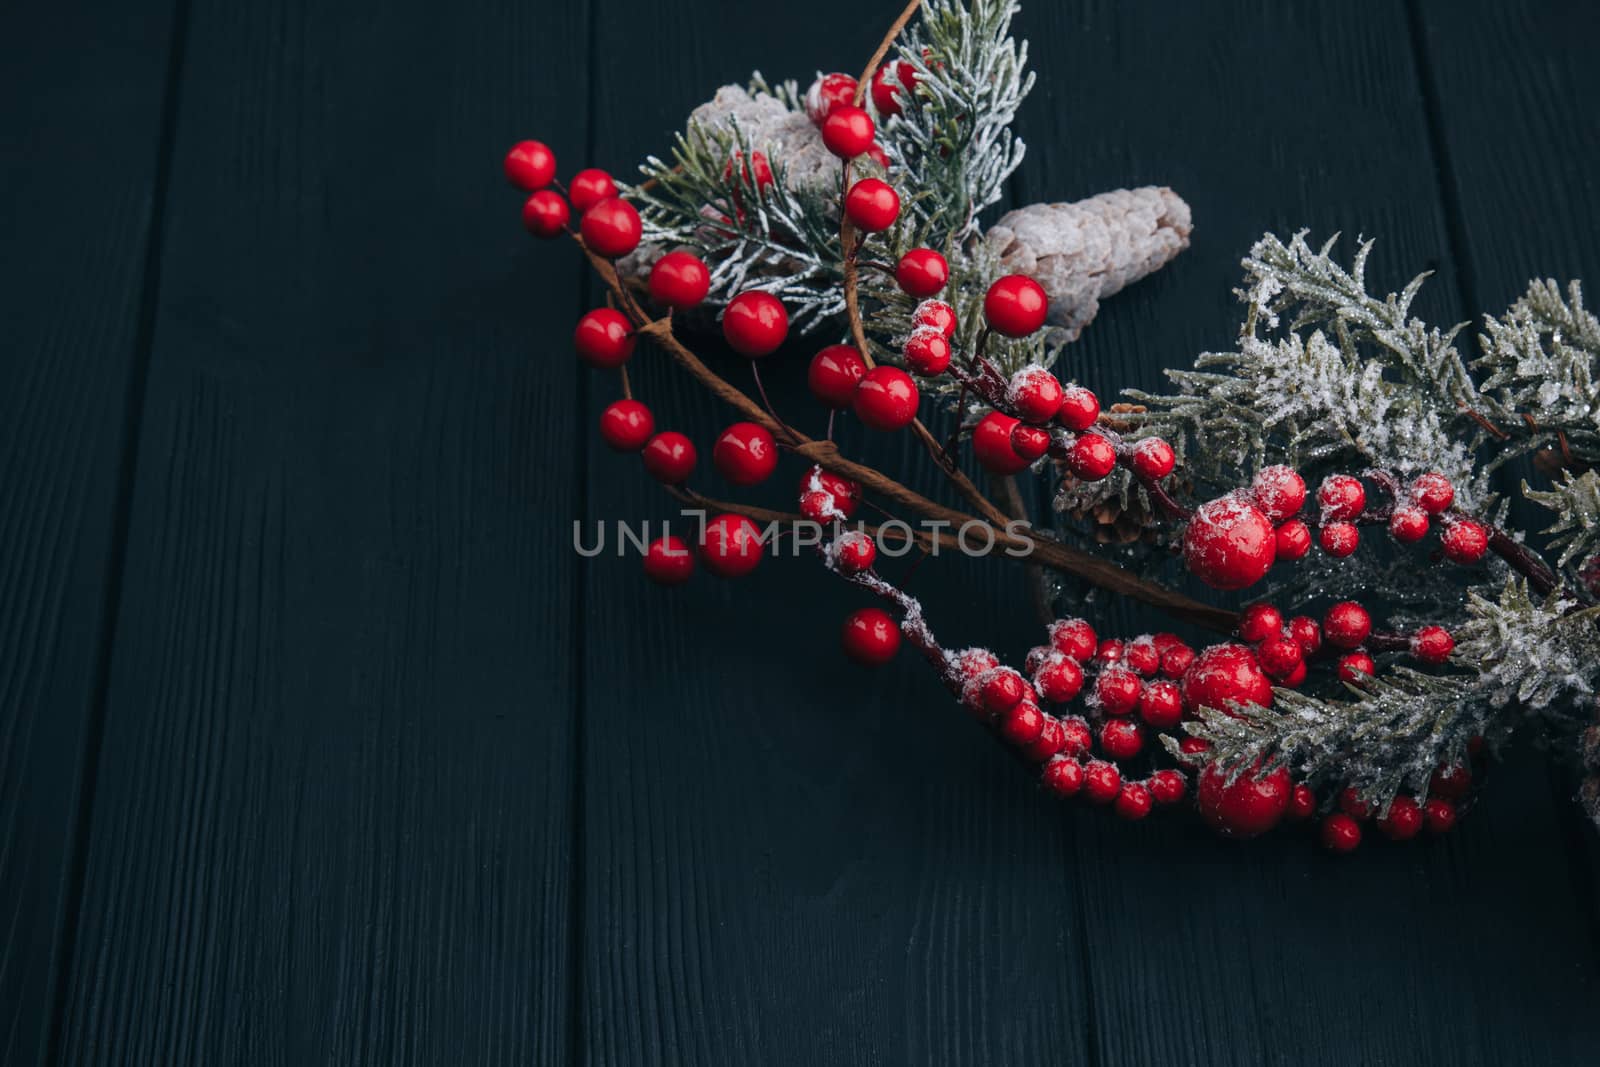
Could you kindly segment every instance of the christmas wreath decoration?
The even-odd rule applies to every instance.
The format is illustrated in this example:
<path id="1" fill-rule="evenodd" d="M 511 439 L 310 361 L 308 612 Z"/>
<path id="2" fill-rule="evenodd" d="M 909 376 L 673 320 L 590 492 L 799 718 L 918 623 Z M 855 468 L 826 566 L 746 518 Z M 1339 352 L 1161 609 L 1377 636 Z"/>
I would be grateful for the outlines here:
<path id="1" fill-rule="evenodd" d="M 758 567 L 771 540 L 812 523 L 821 566 L 880 601 L 844 620 L 843 650 L 859 663 L 882 664 L 911 644 L 958 702 L 1038 775 L 1044 789 L 1138 819 L 1193 798 L 1204 820 L 1226 837 L 1254 837 L 1286 821 L 1314 824 L 1326 848 L 1349 852 L 1373 829 L 1395 841 L 1448 832 L 1473 800 L 1488 762 L 1515 732 L 1534 733 L 1581 768 L 1580 803 L 1600 822 L 1600 320 L 1584 308 L 1579 286 L 1537 281 L 1504 315 L 1483 318 L 1474 355 L 1463 353 L 1462 326 L 1440 331 L 1410 315 L 1421 276 L 1396 295 L 1367 292 L 1368 241 L 1345 267 L 1327 244 L 1264 235 L 1243 260 L 1243 323 L 1235 346 L 1169 373 L 1171 393 L 1132 392 L 1112 406 L 1049 369 L 1114 291 L 1162 266 L 1188 244 L 1189 210 L 1170 189 L 1119 190 L 1076 204 L 1032 204 L 980 226 L 1025 151 L 1008 127 L 1031 83 L 1009 0 L 912 0 L 859 76 L 821 74 L 803 94 L 795 83 L 726 87 L 692 116 L 669 161 L 650 157 L 633 186 L 591 168 L 558 183 L 554 153 L 536 140 L 516 144 L 504 162 L 510 181 L 529 192 L 522 219 L 536 237 L 571 236 L 605 285 L 608 301 L 580 319 L 573 342 L 586 364 L 614 373 L 622 395 L 601 413 L 600 434 L 704 518 L 695 545 L 671 535 L 649 543 L 642 566 L 654 582 L 680 584 L 697 568 L 734 579 Z M 1030 570 L 1058 578 L 1041 604 L 1061 604 L 1080 586 L 1138 600 L 1218 639 L 1198 649 L 1171 633 L 1106 637 L 1083 617 L 1052 618 L 1018 668 L 987 648 L 945 648 L 916 601 L 878 565 L 889 541 L 928 554 L 942 548 L 1021 558 Z M 666 356 L 738 415 L 714 440 L 711 462 L 736 487 L 767 481 L 785 452 L 806 462 L 793 513 L 708 498 L 692 487 L 698 448 L 631 394 L 626 367 L 641 343 Z M 832 433 L 841 412 L 881 433 L 912 433 L 958 502 L 943 504 L 840 452 Z M 758 368 L 796 332 L 823 339 L 808 368 L 808 389 L 827 413 L 826 432 L 809 436 L 767 399 Z M 702 362 L 685 339 L 708 328 L 751 363 L 752 394 Z M 1026 521 L 1014 477 L 1032 468 L 1050 475 L 1056 521 L 1049 529 Z M 1173 583 L 1177 565 L 1212 589 L 1253 597 L 1242 612 L 1190 597 Z M 1554 517 L 1541 533 L 1510 526 L 1513 506 Z M 1528 456 L 1530 478 L 1508 495 L 1505 465 Z M 994 487 L 986 494 L 961 466 L 968 451 Z M 1380 624 L 1360 595 L 1396 605 Z M 857 519 L 865 506 L 889 521 Z"/>

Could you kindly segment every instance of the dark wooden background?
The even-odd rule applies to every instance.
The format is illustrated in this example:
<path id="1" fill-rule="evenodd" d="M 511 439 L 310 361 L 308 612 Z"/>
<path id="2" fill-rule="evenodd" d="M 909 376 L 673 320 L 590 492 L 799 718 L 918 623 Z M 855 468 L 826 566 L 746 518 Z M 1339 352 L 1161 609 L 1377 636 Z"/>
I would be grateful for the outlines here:
<path id="1" fill-rule="evenodd" d="M 589 162 L 625 173 L 722 82 L 860 68 L 896 5 L 358 0 L 66 0 L 0 9 L 0 352 L 0 1059 L 6 1064 L 1026 1063 L 1593 1064 L 1600 1053 L 1600 853 L 1537 755 L 1498 770 L 1478 811 L 1447 841 L 1332 860 L 1293 834 L 1232 848 L 1177 820 L 1130 826 L 1047 801 L 958 713 L 912 657 L 874 674 L 845 666 L 835 650 L 837 619 L 856 601 L 802 564 L 770 565 L 741 585 L 699 580 L 676 594 L 645 587 L 634 560 L 575 558 L 571 520 L 660 516 L 667 504 L 630 459 L 599 449 L 591 426 L 611 386 L 579 370 L 567 337 L 595 296 L 569 247 L 532 245 L 498 169 L 503 148 L 523 135 L 551 142 L 566 174 Z M 1194 206 L 1195 246 L 1167 271 L 1110 304 L 1069 356 L 1069 372 L 1104 390 L 1158 384 L 1159 370 L 1231 341 L 1238 257 L 1265 228 L 1380 236 L 1374 281 L 1387 287 L 1432 268 L 1421 311 L 1445 324 L 1506 305 L 1533 274 L 1600 279 L 1600 82 L 1593 5 L 1574 0 L 1036 2 L 1019 20 L 1041 78 L 1019 124 L 1030 148 L 1015 199 L 1070 199 L 1121 185 L 1170 183 Z M 999 633 L 1015 655 L 1035 639 L 1011 571 L 944 563 L 918 581 L 944 634 L 959 644 Z M 638 382 L 669 424 L 705 428 L 717 417 L 706 400 L 648 364 Z M 794 394 L 799 351 L 777 387 Z"/>

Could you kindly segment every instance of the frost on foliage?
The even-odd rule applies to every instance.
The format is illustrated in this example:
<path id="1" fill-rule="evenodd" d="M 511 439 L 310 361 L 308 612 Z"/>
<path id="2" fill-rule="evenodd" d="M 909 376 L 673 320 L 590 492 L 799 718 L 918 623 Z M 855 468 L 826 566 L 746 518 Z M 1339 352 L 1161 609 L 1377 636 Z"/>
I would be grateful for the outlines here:
<path id="1" fill-rule="evenodd" d="M 1584 561 L 1600 552 L 1600 478 L 1593 469 L 1578 476 L 1567 470 L 1549 492 L 1533 490 L 1525 481 L 1522 487 L 1523 495 L 1555 513 L 1558 521 L 1543 532 L 1552 536 L 1551 547 L 1563 549 L 1557 566 L 1565 567 L 1575 561 Z"/>
<path id="2" fill-rule="evenodd" d="M 1498 319 L 1486 318 L 1480 342 L 1482 353 L 1473 368 L 1488 372 L 1482 387 L 1487 406 L 1503 431 L 1523 439 L 1518 451 L 1558 443 L 1587 463 L 1600 462 L 1600 320 L 1584 308 L 1580 284 L 1571 282 L 1565 300 L 1554 280 L 1531 283 L 1529 291 Z"/>
<path id="3" fill-rule="evenodd" d="M 1463 761 L 1469 740 L 1481 736 L 1496 745 L 1529 715 L 1562 725 L 1574 700 L 1592 696 L 1600 682 L 1600 630 L 1595 626 L 1598 609 L 1579 610 L 1555 595 L 1542 603 L 1533 599 L 1522 581 L 1508 581 L 1496 600 L 1470 593 L 1467 623 L 1457 631 L 1458 645 L 1450 663 L 1458 672 L 1436 676 L 1400 666 L 1388 669 L 1343 700 L 1327 700 L 1293 690 L 1275 689 L 1272 709 L 1250 708 L 1247 716 L 1234 716 L 1220 709 L 1203 709 L 1187 730 L 1213 744 L 1209 756 L 1232 773 L 1263 759 L 1268 767 L 1287 766 L 1296 777 L 1317 785 L 1353 785 L 1382 812 L 1400 790 L 1424 796 L 1431 775 L 1438 765 Z"/>

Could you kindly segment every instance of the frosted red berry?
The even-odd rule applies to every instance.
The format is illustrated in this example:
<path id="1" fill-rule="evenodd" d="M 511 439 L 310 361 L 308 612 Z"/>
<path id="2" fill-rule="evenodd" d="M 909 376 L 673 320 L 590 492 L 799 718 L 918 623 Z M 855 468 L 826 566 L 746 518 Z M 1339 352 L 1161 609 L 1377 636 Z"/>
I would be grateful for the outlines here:
<path id="1" fill-rule="evenodd" d="M 554 238 L 563 233 L 570 218 L 570 210 L 566 201 L 557 193 L 552 190 L 545 189 L 533 193 L 523 205 L 522 218 L 525 228 L 535 236 L 544 239 Z"/>
<path id="2" fill-rule="evenodd" d="M 648 285 L 650 296 L 656 303 L 681 310 L 689 309 L 700 304 L 709 293 L 710 275 L 706 264 L 692 253 L 675 251 L 666 254 L 652 266 Z"/>
<path id="3" fill-rule="evenodd" d="M 1430 778 L 1429 795 L 1452 801 L 1458 801 L 1465 798 L 1470 791 L 1472 779 L 1471 771 L 1461 763 L 1439 767 Z"/>
<path id="4" fill-rule="evenodd" d="M 1195 660 L 1196 656 L 1194 650 L 1186 645 L 1177 645 L 1167 649 L 1162 653 L 1161 672 L 1165 677 L 1176 679 L 1181 678 Z"/>
<path id="5" fill-rule="evenodd" d="M 1101 410 L 1097 396 L 1090 390 L 1084 387 L 1075 385 L 1064 387 L 1062 402 L 1056 413 L 1056 421 L 1065 428 L 1077 432 L 1089 429 L 1098 419 Z"/>
<path id="6" fill-rule="evenodd" d="M 1041 762 L 1048 760 L 1061 751 L 1065 742 L 1065 735 L 1060 720 L 1044 714 L 1042 727 L 1037 740 L 1026 747 L 1024 754 L 1031 760 Z"/>
<path id="7" fill-rule="evenodd" d="M 1161 654 L 1154 641 L 1147 636 L 1142 636 L 1126 643 L 1124 647 L 1123 664 L 1138 674 L 1147 677 L 1155 674 L 1159 670 Z"/>
<path id="8" fill-rule="evenodd" d="M 817 516 L 809 516 L 820 520 L 832 517 L 851 518 L 855 513 L 862 498 L 862 488 L 859 482 L 814 465 L 800 479 L 798 491 L 802 500 L 813 494 L 826 497 L 826 505 Z"/>
<path id="9" fill-rule="evenodd" d="M 1263 670 L 1272 677 L 1286 680 L 1290 678 L 1303 666 L 1304 651 L 1298 642 L 1287 636 L 1274 635 L 1261 642 L 1257 652 L 1258 658 Z"/>
<path id="10" fill-rule="evenodd" d="M 1045 765 L 1041 777 L 1044 786 L 1057 796 L 1068 797 L 1076 795 L 1084 784 L 1084 768 L 1076 759 L 1060 756 Z"/>
<path id="11" fill-rule="evenodd" d="M 1450 509 L 1454 501 L 1454 488 L 1449 479 L 1440 473 L 1432 472 L 1418 476 L 1411 485 L 1411 495 L 1418 506 L 1428 513 L 1434 515 L 1440 514 Z"/>
<path id="12" fill-rule="evenodd" d="M 1306 655 L 1315 654 L 1322 646 L 1322 633 L 1320 624 L 1314 619 L 1308 616 L 1297 616 L 1289 621 L 1287 628 L 1289 634 L 1302 648 Z"/>
<path id="13" fill-rule="evenodd" d="M 1105 721 L 1101 726 L 1099 742 L 1101 751 L 1114 760 L 1125 761 L 1137 756 L 1144 746 L 1144 734 L 1142 726 L 1134 719 L 1116 718 Z"/>
<path id="14" fill-rule="evenodd" d="M 1093 743 L 1093 735 L 1086 721 L 1078 716 L 1061 720 L 1063 731 L 1063 753 L 1073 756 L 1081 756 L 1089 751 Z"/>
<path id="15" fill-rule="evenodd" d="M 778 459 L 778 450 L 772 435 L 764 426 L 751 422 L 740 422 L 731 425 L 721 433 L 714 444 L 712 458 L 717 470 L 732 484 L 740 486 L 756 485 L 768 478 L 775 470 Z"/>
<path id="16" fill-rule="evenodd" d="M 1081 433 L 1068 450 L 1067 464 L 1075 476 L 1086 481 L 1097 481 L 1109 475 L 1116 465 L 1116 450 L 1107 439 L 1096 433 Z"/>
<path id="17" fill-rule="evenodd" d="M 1018 418 L 1031 423 L 1045 423 L 1055 415 L 1063 399 L 1063 389 L 1058 379 L 1046 369 L 1035 366 L 1023 368 L 1011 377 L 1006 394 Z"/>
<path id="18" fill-rule="evenodd" d="M 1175 452 L 1170 444 L 1161 438 L 1144 438 L 1134 445 L 1131 452 L 1131 465 L 1135 473 L 1141 478 L 1147 481 L 1158 481 L 1171 473 L 1175 466 L 1176 460 Z"/>
<path id="19" fill-rule="evenodd" d="M 1121 787 L 1121 773 L 1115 764 L 1101 760 L 1095 760 L 1087 764 L 1084 771 L 1083 790 L 1088 800 L 1096 804 L 1107 804 L 1113 801 Z"/>
<path id="20" fill-rule="evenodd" d="M 1323 551 L 1335 558 L 1345 558 L 1353 554 L 1359 546 L 1360 534 L 1357 526 L 1348 522 L 1333 522 L 1326 525 L 1319 531 L 1318 542 Z"/>
<path id="21" fill-rule="evenodd" d="M 834 556 L 840 571 L 847 575 L 859 574 L 871 569 L 876 559 L 876 546 L 870 535 L 860 531 L 846 531 L 836 541 L 834 547 Z"/>
<path id="22" fill-rule="evenodd" d="M 895 278 L 901 290 L 913 297 L 924 298 L 940 293 L 949 280 L 949 263 L 943 255 L 931 248 L 915 248 L 903 254 L 896 265 Z"/>
<path id="23" fill-rule="evenodd" d="M 870 666 L 882 665 L 893 659 L 901 643 L 900 630 L 893 618 L 880 608 L 861 608 L 847 616 L 841 634 L 841 642 L 846 655 L 857 663 Z"/>
<path id="24" fill-rule="evenodd" d="M 573 209 L 582 214 L 586 212 L 599 203 L 618 195 L 618 188 L 610 175 L 602 169 L 588 168 L 578 172 L 569 183 L 568 190 Z"/>
<path id="25" fill-rule="evenodd" d="M 901 430 L 915 420 L 920 402 L 920 393 L 913 379 L 904 371 L 895 367 L 881 365 L 868 370 L 858 385 L 853 398 L 853 409 L 862 422 L 871 428 L 884 431 Z"/>
<path id="26" fill-rule="evenodd" d="M 1376 665 L 1371 656 L 1363 652 L 1356 652 L 1342 656 L 1337 663 L 1337 675 L 1340 680 L 1346 683 L 1359 686 L 1369 681 L 1376 674 Z"/>
<path id="27" fill-rule="evenodd" d="M 1275 531 L 1275 556 L 1277 560 L 1292 562 L 1303 558 L 1310 549 L 1312 542 L 1312 535 L 1307 525 L 1299 519 L 1290 519 L 1277 527 Z"/>
<path id="28" fill-rule="evenodd" d="M 1318 492 L 1318 502 L 1324 522 L 1356 520 L 1365 508 L 1365 489 L 1359 479 L 1348 475 L 1335 474 L 1325 479 Z"/>
<path id="29" fill-rule="evenodd" d="M 642 234 L 642 224 L 637 211 L 630 203 L 619 197 L 612 197 L 596 204 L 583 213 L 580 229 L 584 241 L 590 250 L 603 257 L 617 258 L 632 252 L 639 244 Z"/>
<path id="30" fill-rule="evenodd" d="M 1284 465 L 1272 465 L 1264 468 L 1258 472 L 1252 481 L 1250 495 L 1255 504 L 1271 522 L 1280 523 L 1298 513 L 1304 504 L 1307 491 L 1303 479 L 1294 469 Z"/>
<path id="31" fill-rule="evenodd" d="M 1261 777 L 1256 777 L 1251 769 L 1244 770 L 1231 785 L 1227 783 L 1228 773 L 1215 763 L 1208 764 L 1200 776 L 1197 798 L 1200 811 L 1207 823 L 1224 836 L 1241 839 L 1258 836 L 1277 825 L 1287 811 L 1291 790 L 1288 771 L 1281 767 Z"/>
<path id="32" fill-rule="evenodd" d="M 1147 682 L 1142 689 L 1138 705 L 1139 717 L 1151 728 L 1160 731 L 1171 730 L 1181 721 L 1184 711 L 1180 685 L 1170 680 Z"/>
<path id="33" fill-rule="evenodd" d="M 1044 663 L 1034 674 L 1034 684 L 1041 697 L 1050 703 L 1065 703 L 1075 698 L 1083 687 L 1084 677 L 1082 669 L 1076 661 L 1066 656 L 1058 656 Z"/>
<path id="34" fill-rule="evenodd" d="M 1105 638 L 1099 642 L 1094 657 L 1096 661 L 1105 664 L 1115 664 L 1123 660 L 1125 653 L 1125 645 L 1123 641 L 1113 638 Z"/>
<path id="35" fill-rule="evenodd" d="M 943 373 L 948 369 L 952 356 L 950 343 L 941 332 L 931 329 L 920 329 L 913 332 L 907 339 L 902 351 L 908 369 L 916 374 L 924 376 L 935 376 Z"/>
<path id="36" fill-rule="evenodd" d="M 1419 541 L 1428 533 L 1430 522 L 1427 511 L 1418 506 L 1402 506 L 1396 508 L 1391 515 L 1388 524 L 1389 533 L 1398 543 L 1409 544 Z"/>
<path id="37" fill-rule="evenodd" d="M 914 312 L 912 320 L 913 328 L 926 327 L 939 330 L 947 339 L 954 337 L 958 323 L 955 311 L 949 304 L 936 300 L 924 300 Z"/>
<path id="38" fill-rule="evenodd" d="M 1412 797 L 1401 795 L 1393 797 L 1387 814 L 1377 820 L 1377 828 L 1390 840 L 1401 841 L 1412 839 L 1421 831 L 1424 819 L 1422 807 Z"/>
<path id="39" fill-rule="evenodd" d="M 1032 745 L 1038 741 L 1042 735 L 1044 724 L 1044 716 L 1038 706 L 1030 701 L 1025 700 L 1016 704 L 1006 711 L 1000 713 L 999 729 L 1003 738 L 1013 745 L 1024 748 Z"/>
<path id="40" fill-rule="evenodd" d="M 655 435 L 648 441 L 641 454 L 645 468 L 651 476 L 667 485 L 679 485 L 687 479 L 697 462 L 697 451 L 691 440 L 684 434 L 674 431 L 664 431 Z"/>
<path id="41" fill-rule="evenodd" d="M 526 190 L 542 190 L 555 179 L 557 163 L 554 153 L 544 143 L 534 140 L 524 140 L 513 146 L 503 161 L 506 177 L 515 185 Z"/>
<path id="42" fill-rule="evenodd" d="M 1092 626 L 1085 620 L 1078 618 L 1057 620 L 1050 626 L 1049 633 L 1052 646 L 1057 650 L 1079 662 L 1087 661 L 1094 656 L 1098 646 L 1098 636 Z"/>
<path id="43" fill-rule="evenodd" d="M 851 223 L 859 229 L 869 233 L 881 232 L 892 226 L 898 217 L 900 209 L 900 198 L 891 185 L 878 178 L 866 178 L 854 183 L 846 194 L 844 206 L 845 212 Z"/>
<path id="44" fill-rule="evenodd" d="M 761 560 L 763 545 L 760 531 L 753 521 L 742 515 L 726 513 L 714 517 L 706 522 L 700 541 L 700 554 L 702 562 L 708 571 L 717 576 L 726 578 L 743 576 L 754 570 Z"/>
<path id="45" fill-rule="evenodd" d="M 902 102 L 917 83 L 915 67 L 907 60 L 886 62 L 876 71 L 870 87 L 870 91 L 874 106 L 882 116 L 892 116 L 901 114 L 903 107 Z"/>
<path id="46" fill-rule="evenodd" d="M 1299 688 L 1305 681 L 1309 672 L 1306 663 L 1303 658 L 1293 669 L 1277 678 L 1281 685 L 1290 688 Z"/>
<path id="47" fill-rule="evenodd" d="M 1256 604 L 1247 608 L 1241 615 L 1238 628 L 1239 636 L 1246 642 L 1257 643 L 1277 634 L 1283 629 L 1284 621 L 1282 614 L 1277 608 L 1269 604 Z"/>
<path id="48" fill-rule="evenodd" d="M 852 104 L 838 104 L 831 107 L 821 124 L 822 139 L 829 152 L 843 159 L 851 159 L 867 151 L 874 141 L 875 125 L 866 111 Z"/>
<path id="49" fill-rule="evenodd" d="M 1453 829 L 1457 820 L 1457 810 L 1454 804 L 1447 800 L 1439 798 L 1430 798 L 1423 804 L 1424 824 L 1428 832 L 1434 834 L 1444 834 Z"/>
<path id="50" fill-rule="evenodd" d="M 992 714 L 998 714 L 1010 709 L 1019 703 L 1027 694 L 1026 683 L 1017 672 L 1008 668 L 1003 668 L 995 671 L 982 682 L 979 692 L 979 697 L 985 709 Z"/>
<path id="51" fill-rule="evenodd" d="M 770 293 L 760 290 L 749 290 L 738 295 L 731 300 L 724 311 L 722 319 L 723 334 L 729 345 L 737 352 L 750 358 L 761 358 L 777 350 L 788 336 L 788 316 L 782 302 Z"/>
<path id="52" fill-rule="evenodd" d="M 1234 715 L 1231 703 L 1270 707 L 1272 700 L 1271 685 L 1252 650 L 1240 644 L 1219 644 L 1208 647 L 1199 654 L 1183 676 L 1181 687 L 1186 709 L 1192 712 L 1204 706 Z"/>
<path id="53" fill-rule="evenodd" d="M 600 432 L 602 437 L 611 448 L 619 452 L 638 451 L 644 447 L 654 433 L 654 418 L 649 408 L 638 400 L 622 399 L 611 403 L 603 410 L 600 421 Z"/>
<path id="54" fill-rule="evenodd" d="M 1183 554 L 1188 569 L 1208 585 L 1221 590 L 1236 590 L 1249 587 L 1265 576 L 1276 558 L 1275 529 L 1258 508 L 1239 496 L 1229 495 L 1203 504 L 1194 514 L 1183 535 Z"/>
<path id="55" fill-rule="evenodd" d="M 1291 820 L 1302 821 L 1309 818 L 1315 813 L 1317 806 L 1316 798 L 1312 788 L 1302 783 L 1293 785 L 1285 815 Z"/>
<path id="56" fill-rule="evenodd" d="M 1021 458 L 1030 463 L 1044 456 L 1049 449 L 1051 442 L 1049 432 L 1039 427 L 1018 422 L 1013 428 L 1011 434 L 1011 446 Z"/>
<path id="57" fill-rule="evenodd" d="M 814 356 L 809 367 L 807 381 L 811 393 L 821 402 L 831 408 L 840 409 L 851 407 L 857 385 L 868 369 L 857 350 L 851 345 L 838 344 L 825 347 Z"/>
<path id="58" fill-rule="evenodd" d="M 1352 786 L 1347 786 L 1340 790 L 1337 799 L 1337 808 L 1355 820 L 1367 820 L 1373 813 L 1371 805 L 1363 799 L 1359 790 Z"/>
<path id="59" fill-rule="evenodd" d="M 1411 639 L 1410 650 L 1413 656 L 1425 664 L 1437 665 L 1446 662 L 1454 649 L 1455 643 L 1451 634 L 1443 626 L 1429 625 L 1418 629 Z"/>
<path id="60" fill-rule="evenodd" d="M 1355 601 L 1345 601 L 1334 605 L 1327 610 L 1322 621 L 1322 630 L 1324 641 L 1337 648 L 1354 649 L 1364 642 L 1371 632 L 1372 624 L 1370 613 Z"/>
<path id="61" fill-rule="evenodd" d="M 1141 680 L 1132 672 L 1119 667 L 1113 667 L 1103 671 L 1096 680 L 1094 687 L 1095 698 L 1104 713 L 1111 716 L 1126 716 L 1137 708 L 1142 688 Z"/>
<path id="62" fill-rule="evenodd" d="M 814 125 L 820 126 L 834 107 L 841 105 L 851 105 L 858 82 L 855 77 L 842 73 L 829 73 L 818 78 L 808 90 L 805 99 L 806 112 Z"/>
<path id="63" fill-rule="evenodd" d="M 1177 803 L 1182 800 L 1187 791 L 1187 781 L 1183 773 L 1174 769 L 1166 768 L 1152 772 L 1148 778 L 1146 784 L 1155 803 L 1164 806 Z"/>
<path id="64" fill-rule="evenodd" d="M 1348 853 L 1359 846 L 1362 836 L 1361 826 L 1355 820 L 1342 813 L 1332 813 L 1323 820 L 1319 835 L 1323 847 L 1335 853 Z"/>
<path id="65" fill-rule="evenodd" d="M 1118 816 L 1129 821 L 1138 821 L 1148 816 L 1152 808 L 1153 800 L 1151 792 L 1145 784 L 1136 782 L 1123 782 L 1115 799 L 1113 809 Z"/>
<path id="66" fill-rule="evenodd" d="M 693 555 L 685 542 L 678 537 L 670 535 L 649 543 L 643 561 L 643 568 L 647 577 L 658 584 L 665 586 L 679 585 L 688 580 L 692 573 L 694 564 Z"/>
<path id="67" fill-rule="evenodd" d="M 606 369 L 618 367 L 626 363 L 632 355 L 636 341 L 630 321 L 622 313 L 610 308 L 599 308 L 586 313 L 580 320 L 574 332 L 574 345 L 581 359 L 590 366 Z"/>
<path id="68" fill-rule="evenodd" d="M 1472 520 L 1459 520 L 1448 525 L 1440 538 L 1445 556 L 1453 562 L 1464 565 L 1476 563 L 1484 557 L 1488 544 L 1488 532 L 1484 526 Z"/>
<path id="69" fill-rule="evenodd" d="M 983 308 L 985 320 L 993 331 L 1009 337 L 1023 337 L 1036 331 L 1044 325 L 1048 311 L 1048 299 L 1043 288 L 1033 278 L 1020 274 L 1011 274 L 996 280 L 986 292 Z"/>
<path id="70" fill-rule="evenodd" d="M 997 411 L 991 411 L 983 417 L 973 429 L 972 442 L 974 456 L 985 469 L 999 475 L 1017 474 L 1028 466 L 1029 461 L 1017 453 L 1012 444 L 1012 432 L 1019 424 L 1016 419 Z"/>

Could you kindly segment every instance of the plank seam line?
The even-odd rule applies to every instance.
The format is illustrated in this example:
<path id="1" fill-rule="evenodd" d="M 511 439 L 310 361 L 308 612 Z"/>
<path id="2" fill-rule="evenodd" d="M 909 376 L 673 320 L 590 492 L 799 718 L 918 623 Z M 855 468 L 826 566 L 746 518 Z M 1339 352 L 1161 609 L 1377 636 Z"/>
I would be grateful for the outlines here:
<path id="1" fill-rule="evenodd" d="M 63 1054 L 67 1009 L 87 873 L 88 851 L 96 786 L 101 760 L 114 650 L 122 599 L 143 416 L 146 407 L 160 293 L 167 209 L 175 151 L 190 14 L 190 0 L 174 0 L 157 141 L 157 150 L 129 381 L 124 403 L 124 421 L 112 525 L 111 549 L 95 652 L 94 677 L 69 850 L 69 864 L 63 892 L 64 903 L 51 956 L 51 1008 L 44 1063 L 59 1063 Z"/>

